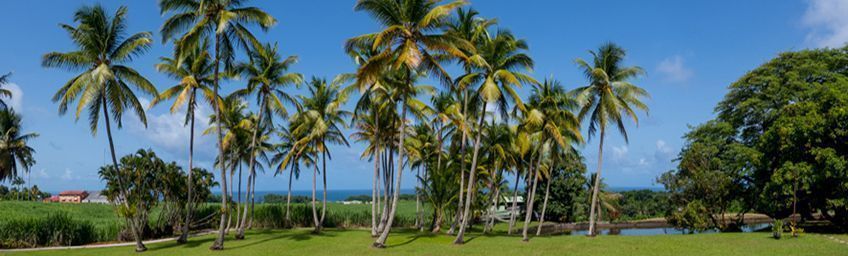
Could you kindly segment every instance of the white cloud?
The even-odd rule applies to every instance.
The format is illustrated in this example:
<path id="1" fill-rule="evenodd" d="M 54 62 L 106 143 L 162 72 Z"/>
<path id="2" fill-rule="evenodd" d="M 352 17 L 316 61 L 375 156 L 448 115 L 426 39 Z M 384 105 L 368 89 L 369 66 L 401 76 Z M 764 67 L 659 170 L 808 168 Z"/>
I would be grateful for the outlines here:
<path id="1" fill-rule="evenodd" d="M 61 177 L 62 180 L 70 180 L 74 179 L 73 174 L 73 173 L 70 169 L 66 168 L 62 176 Z"/>
<path id="2" fill-rule="evenodd" d="M 9 90 L 12 94 L 11 98 L 3 98 L 7 105 L 12 108 L 18 113 L 23 113 L 22 103 L 23 105 L 23 96 L 24 94 L 20 86 L 14 83 L 8 83 L 3 86 L 4 88 Z"/>
<path id="3" fill-rule="evenodd" d="M 848 11 L 848 1 L 840 0 L 808 0 L 809 5 L 802 19 L 802 24 L 810 29 L 806 39 L 808 44 L 818 47 L 842 47 L 848 40 Z"/>
<path id="4" fill-rule="evenodd" d="M 685 66 L 684 60 L 682 56 L 678 55 L 675 55 L 664 59 L 658 64 L 657 69 L 658 72 L 663 75 L 665 80 L 672 82 L 684 82 L 693 76 L 694 72 L 689 68 Z"/>
<path id="5" fill-rule="evenodd" d="M 184 107 L 172 114 L 168 111 L 161 114 L 157 114 L 147 111 L 147 128 L 146 130 L 137 118 L 130 118 L 129 121 L 134 123 L 129 126 L 131 132 L 148 140 L 155 146 L 159 147 L 166 151 L 177 156 L 188 155 L 188 142 L 190 135 L 190 129 L 185 123 L 186 112 Z M 210 156 L 215 154 L 213 141 L 207 136 L 203 136 L 201 133 L 209 127 L 209 116 L 211 112 L 206 105 L 199 105 L 195 114 L 196 119 L 195 124 L 195 154 L 202 154 L 205 156 Z M 149 106 L 149 100 L 140 97 L 139 101 L 144 106 Z"/>
<path id="6" fill-rule="evenodd" d="M 33 177 L 40 179 L 46 179 L 50 178 L 50 176 L 46 171 L 45 169 L 39 169 L 33 173 Z"/>
<path id="7" fill-rule="evenodd" d="M 623 145 L 619 146 L 614 146 L 612 147 L 613 159 L 614 161 L 618 161 L 626 158 L 629 151 L 628 147 L 626 145 Z"/>

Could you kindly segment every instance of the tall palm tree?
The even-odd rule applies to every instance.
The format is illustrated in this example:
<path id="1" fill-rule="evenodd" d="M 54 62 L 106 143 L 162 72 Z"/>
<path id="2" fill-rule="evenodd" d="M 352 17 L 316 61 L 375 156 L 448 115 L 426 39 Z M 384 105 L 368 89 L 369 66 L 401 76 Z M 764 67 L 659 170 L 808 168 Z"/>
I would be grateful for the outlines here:
<path id="1" fill-rule="evenodd" d="M 502 116 L 506 116 L 506 112 L 510 101 L 514 101 L 519 108 L 524 108 L 520 97 L 513 87 L 520 87 L 523 83 L 538 84 L 537 81 L 522 71 L 530 71 L 533 67 L 533 61 L 525 52 L 528 48 L 525 41 L 514 37 L 509 31 L 501 30 L 494 37 L 477 47 L 478 53 L 484 62 L 476 72 L 466 76 L 468 81 L 483 80 L 477 92 L 482 100 L 482 107 L 478 116 L 477 130 L 469 173 L 469 181 L 465 200 L 466 204 L 463 213 L 462 221 L 454 243 L 459 244 L 464 243 L 464 237 L 465 228 L 468 224 L 470 215 L 472 209 L 470 204 L 474 190 L 475 175 L 481 143 L 482 129 L 486 108 L 488 103 L 497 104 Z"/>
<path id="2" fill-rule="evenodd" d="M 472 48 L 463 40 L 439 33 L 451 11 L 466 4 L 465 0 L 459 0 L 441 5 L 436 1 L 390 0 L 358 0 L 354 10 L 367 12 L 378 21 L 383 29 L 379 32 L 363 35 L 350 39 L 346 44 L 346 49 L 349 53 L 354 47 L 371 45 L 372 49 L 381 49 L 382 51 L 359 68 L 355 74 L 363 86 L 370 86 L 386 66 L 405 72 L 405 88 L 398 90 L 401 109 L 398 143 L 397 178 L 386 227 L 372 246 L 379 248 L 384 247 L 393 222 L 400 191 L 400 186 L 403 170 L 404 154 L 403 143 L 405 138 L 406 101 L 414 97 L 412 93 L 414 74 L 422 70 L 440 79 L 445 84 L 450 84 L 450 77 L 440 64 L 437 56 L 443 54 L 465 58 L 459 48 Z"/>
<path id="3" fill-rule="evenodd" d="M 11 73 L 7 73 L 7 74 L 0 76 L 0 96 L 5 97 L 11 98 L 12 97 L 12 93 L 9 89 L 3 88 L 2 87 L 2 86 L 7 84 L 8 80 L 11 75 Z M 5 108 L 3 109 L 8 108 L 8 106 L 6 102 L 1 98 L 0 99 L 0 107 Z"/>
<path id="4" fill-rule="evenodd" d="M 215 104 L 218 97 L 212 90 L 213 80 L 213 65 L 207 49 L 208 42 L 204 42 L 201 46 L 194 49 L 190 52 L 184 52 L 185 56 L 175 56 L 171 58 L 164 57 L 160 58 L 161 62 L 156 65 L 156 69 L 174 79 L 179 81 L 179 83 L 164 91 L 150 102 L 151 107 L 165 100 L 175 99 L 170 108 L 171 114 L 176 113 L 184 104 L 186 108 L 185 125 L 189 125 L 190 134 L 189 139 L 189 150 L 187 176 L 188 184 L 193 184 L 192 177 L 193 163 L 195 124 L 195 115 L 198 104 L 196 98 L 198 91 L 203 95 L 203 99 L 210 105 Z M 193 207 L 191 198 L 193 193 L 192 186 L 188 186 L 187 193 L 186 215 L 182 229 L 182 233 L 178 239 L 178 243 L 183 243 L 187 241 L 191 220 L 191 215 Z"/>
<path id="5" fill-rule="evenodd" d="M 460 8 L 456 10 L 456 14 L 452 21 L 448 23 L 446 34 L 465 40 L 474 46 L 480 45 L 490 37 L 489 31 L 489 27 L 496 24 L 498 20 L 492 19 L 486 19 L 479 17 L 479 13 L 473 9 L 464 10 Z M 473 116 L 468 114 L 474 112 L 469 110 L 469 103 L 473 103 L 472 106 L 476 106 L 478 102 L 478 97 L 471 92 L 467 86 L 479 82 L 479 76 L 474 75 L 473 68 L 480 65 L 480 56 L 477 52 L 476 47 L 464 49 L 465 55 L 471 57 L 459 60 L 465 72 L 466 73 L 456 79 L 451 89 L 458 100 L 457 101 L 462 103 L 461 113 L 464 118 L 473 119 Z M 464 202 L 464 198 L 463 194 L 465 181 L 466 161 L 460 161 L 460 188 L 458 192 L 457 209 L 463 209 Z M 464 160 L 466 157 L 467 138 L 469 137 L 467 128 L 461 135 L 459 154 Z M 453 235 L 457 223 L 461 222 L 462 210 L 457 210 L 455 216 L 448 233 Z"/>
<path id="6" fill-rule="evenodd" d="M 645 73 L 639 66 L 624 66 L 625 50 L 614 43 L 605 43 L 596 51 L 589 51 L 594 60 L 591 64 L 579 58 L 575 61 L 590 83 L 572 91 L 581 106 L 578 115 L 579 119 L 584 120 L 588 118 L 589 123 L 588 132 L 589 140 L 600 129 L 599 137 L 600 141 L 599 145 L 598 164 L 596 174 L 601 177 L 603 154 L 603 148 L 607 125 L 614 124 L 628 143 L 628 137 L 624 123 L 624 119 L 629 117 L 638 126 L 638 118 L 635 110 L 648 111 L 648 106 L 641 100 L 650 96 L 647 91 L 627 81 Z M 596 179 L 595 185 L 593 186 L 590 216 L 589 236 L 596 236 L 595 221 L 595 213 L 597 209 L 599 188 L 598 183 L 600 179 Z"/>
<path id="7" fill-rule="evenodd" d="M 345 79 L 336 79 L 328 85 L 327 80 L 313 77 L 308 86 L 308 96 L 300 95 L 300 106 L 303 110 L 292 117 L 297 125 L 293 129 L 292 134 L 304 134 L 294 145 L 295 149 L 301 145 L 312 144 L 319 153 L 322 166 L 323 188 L 322 210 L 320 219 L 314 230 L 319 233 L 326 215 L 327 191 L 326 181 L 327 173 L 326 165 L 327 157 L 331 155 L 327 144 L 332 144 L 350 146 L 341 129 L 347 127 L 346 119 L 351 117 L 352 113 L 341 108 L 347 99 L 347 95 L 340 91 L 340 84 Z"/>
<path id="8" fill-rule="evenodd" d="M 214 94 L 218 96 L 219 67 L 223 59 L 226 67 L 232 67 L 235 57 L 235 47 L 239 46 L 246 49 L 258 42 L 246 26 L 250 25 L 259 25 L 264 31 L 275 24 L 277 20 L 269 14 L 256 7 L 244 7 L 246 0 L 159 0 L 159 6 L 162 14 L 173 12 L 173 15 L 166 20 L 161 29 L 163 41 L 166 42 L 182 33 L 175 46 L 177 55 L 195 48 L 207 38 L 214 35 L 214 60 L 213 89 Z M 218 235 L 210 250 L 222 250 L 223 248 L 227 216 L 227 194 L 226 169 L 221 169 L 222 206 Z M 223 134 L 218 125 L 217 136 L 220 162 L 224 162 L 225 152 L 223 146 Z M 220 108 L 214 104 L 215 115 L 220 115 Z"/>
<path id="9" fill-rule="evenodd" d="M 76 101 L 76 118 L 78 119 L 83 110 L 88 110 L 89 124 L 92 135 L 96 134 L 101 110 L 107 133 L 113 166 L 118 167 L 111 129 L 110 114 L 114 119 L 119 129 L 122 125 L 122 117 L 125 111 L 129 110 L 134 112 L 145 127 L 147 123 L 144 109 L 133 91 L 133 88 L 145 94 L 152 96 L 158 95 L 156 88 L 145 78 L 136 71 L 125 64 L 131 62 L 133 58 L 144 53 L 152 45 L 151 32 L 142 32 L 126 36 L 126 19 L 127 7 L 121 6 L 111 17 L 101 5 L 80 7 L 74 14 L 74 21 L 80 23 L 76 26 L 62 24 L 61 27 L 67 31 L 78 49 L 70 52 L 53 52 L 43 55 L 42 66 L 53 68 L 62 68 L 72 71 L 84 71 L 60 87 L 52 100 L 59 103 L 59 113 L 64 115 L 69 105 Z M 137 252 L 147 250 L 141 241 L 141 228 L 130 221 L 130 228 L 134 231 Z M 119 178 L 119 185 L 124 183 Z M 124 207 L 130 207 L 124 202 Z"/>
<path id="10" fill-rule="evenodd" d="M 247 96 L 251 94 L 255 94 L 259 109 L 258 117 L 249 151 L 255 152 L 256 145 L 255 141 L 260 129 L 265 129 L 264 126 L 273 127 L 273 118 L 275 114 L 286 118 L 288 114 L 283 102 L 287 102 L 296 105 L 296 100 L 282 89 L 288 86 L 302 84 L 303 76 L 298 73 L 288 73 L 289 67 L 297 62 L 297 57 L 290 56 L 283 60 L 278 51 L 278 46 L 269 44 L 262 45 L 256 44 L 250 54 L 250 62 L 237 65 L 236 70 L 247 78 L 248 82 L 247 87 L 233 92 L 234 96 Z M 251 180 L 255 178 L 255 157 L 250 157 L 248 167 L 248 191 L 251 187 Z M 245 226 L 247 219 L 247 215 L 243 215 L 235 239 L 244 239 Z M 245 212 L 248 207 L 245 203 Z"/>
<path id="11" fill-rule="evenodd" d="M 27 144 L 29 141 L 40 136 L 36 133 L 22 133 L 21 116 L 12 109 L 0 110 L 0 182 L 17 178 L 20 172 L 24 172 L 29 173 L 30 169 L 36 162 L 34 158 L 35 150 Z"/>

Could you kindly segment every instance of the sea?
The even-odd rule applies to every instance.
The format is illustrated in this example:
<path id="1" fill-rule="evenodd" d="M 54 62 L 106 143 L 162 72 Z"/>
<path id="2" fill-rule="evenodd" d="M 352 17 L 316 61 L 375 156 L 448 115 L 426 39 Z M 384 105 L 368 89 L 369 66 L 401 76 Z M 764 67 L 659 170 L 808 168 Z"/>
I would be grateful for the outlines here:
<path id="1" fill-rule="evenodd" d="M 351 196 L 364 195 L 371 196 L 372 190 L 370 189 L 336 189 L 327 191 L 327 200 L 335 202 L 338 201 L 342 201 Z M 285 196 L 289 192 L 285 190 L 270 190 L 262 191 L 256 190 L 256 202 L 263 202 L 265 195 L 274 194 Z M 292 193 L 293 196 L 297 195 L 311 197 L 313 191 L 309 190 L 293 190 Z M 414 189 L 401 189 L 401 194 L 414 194 Z M 322 192 L 320 188 L 316 192 L 316 197 L 320 199 L 322 196 Z M 220 192 L 212 192 L 216 195 L 220 195 Z M 234 192 L 234 197 L 237 197 L 237 191 Z M 242 194 L 242 199 L 244 199 L 244 194 Z"/>

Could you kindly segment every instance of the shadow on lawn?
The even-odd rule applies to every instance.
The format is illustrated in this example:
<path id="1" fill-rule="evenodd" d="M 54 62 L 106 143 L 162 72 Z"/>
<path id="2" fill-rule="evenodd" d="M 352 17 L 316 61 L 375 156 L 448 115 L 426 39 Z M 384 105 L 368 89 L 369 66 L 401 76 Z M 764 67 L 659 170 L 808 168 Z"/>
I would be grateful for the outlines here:
<path id="1" fill-rule="evenodd" d="M 274 240 L 285 239 L 296 241 L 303 241 L 312 239 L 314 237 L 336 237 L 336 235 L 330 232 L 323 232 L 319 234 L 315 234 L 310 231 L 312 230 L 296 230 L 281 234 L 272 230 L 261 230 L 263 231 L 253 232 L 252 235 L 265 234 L 272 234 L 266 238 L 248 243 L 237 245 L 228 248 L 236 249 L 261 244 Z M 246 237 L 250 237 L 251 233 Z"/>

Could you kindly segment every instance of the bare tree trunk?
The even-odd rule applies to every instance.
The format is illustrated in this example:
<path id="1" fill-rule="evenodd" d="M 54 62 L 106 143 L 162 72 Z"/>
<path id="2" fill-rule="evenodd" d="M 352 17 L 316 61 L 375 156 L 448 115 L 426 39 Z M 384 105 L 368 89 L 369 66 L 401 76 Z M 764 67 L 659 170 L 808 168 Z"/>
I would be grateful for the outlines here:
<path id="1" fill-rule="evenodd" d="M 320 224 L 316 207 L 316 190 L 318 171 L 318 165 L 314 164 L 313 168 L 313 172 L 312 193 L 312 209 L 314 225 L 315 229 L 317 230 Z"/>
<path id="2" fill-rule="evenodd" d="M 489 206 L 491 210 L 490 217 L 487 224 L 486 229 L 490 232 L 493 228 L 494 223 L 495 225 L 496 212 L 499 206 L 500 192 L 500 186 L 495 185 L 493 189 L 494 189 L 494 196 L 493 200 L 494 202 L 494 207 Z M 499 170 L 496 174 L 495 178 L 496 177 L 498 177 L 502 175 L 502 170 Z"/>
<path id="3" fill-rule="evenodd" d="M 517 169 L 516 167 L 516 177 L 514 187 L 513 195 L 511 201 L 512 199 L 512 205 L 510 209 L 509 208 L 510 214 L 510 220 L 509 224 L 508 233 L 510 235 L 512 234 L 516 218 L 517 203 L 518 185 L 520 181 L 521 174 L 518 167 Z"/>
<path id="4" fill-rule="evenodd" d="M 423 218 L 422 213 L 420 209 L 421 208 L 420 201 L 420 195 L 419 191 L 416 191 L 416 219 L 415 223 L 416 229 L 424 230 L 423 229 L 423 225 L 422 220 Z M 417 176 L 420 177 L 420 168 L 421 167 L 417 168 Z M 421 181 L 417 182 L 418 184 L 422 184 L 419 182 Z M 420 189 L 420 185 L 418 186 Z"/>
<path id="5" fill-rule="evenodd" d="M 455 231 L 457 224 L 461 222 L 462 209 L 464 208 L 464 201 L 463 191 L 465 188 L 465 171 L 466 169 L 465 160 L 467 136 L 467 132 L 463 131 L 462 132 L 460 147 L 460 186 L 458 198 L 458 203 L 457 208 L 454 219 L 448 232 L 449 235 L 453 235 Z M 467 117 L 468 94 L 466 90 L 463 93 L 463 117 Z"/>
<path id="6" fill-rule="evenodd" d="M 542 226 L 544 225 L 545 215 L 547 205 L 549 197 L 549 192 L 552 176 L 553 175 L 549 175 L 546 186 L 545 195 L 543 202 L 543 206 L 540 217 L 540 223 L 538 227 L 537 226 L 536 236 L 542 235 L 541 234 Z"/>
<path id="7" fill-rule="evenodd" d="M 226 172 L 225 168 L 221 168 L 221 172 L 222 202 L 220 223 L 217 237 L 210 249 L 211 250 L 224 250 L 224 243 L 226 223 L 228 214 L 227 199 L 227 189 Z M 221 109 L 217 103 L 213 104 L 217 122 L 216 129 L 219 152 L 219 163 L 224 167 L 225 159 L 223 141 Z M 220 35 L 216 34 L 215 39 L 215 50 L 214 79 L 213 91 L 214 97 L 218 97 L 219 81 L 220 48 Z"/>
<path id="8" fill-rule="evenodd" d="M 476 175 L 475 175 L 480 147 L 481 136 L 483 132 L 483 124 L 487 102 L 483 101 L 481 112 L 477 126 L 478 131 L 476 136 L 472 158 L 472 164 L 469 170 L 469 181 L 465 201 L 465 209 L 463 213 L 461 225 L 458 233 L 454 242 L 454 244 L 464 244 L 464 237 L 465 227 L 468 225 L 471 211 L 472 197 L 474 193 L 474 186 Z"/>
<path id="9" fill-rule="evenodd" d="M 529 225 L 532 217 L 533 208 L 537 186 L 540 175 L 541 170 L 540 166 L 541 162 L 541 151 L 538 157 L 537 166 L 535 172 L 535 177 L 533 178 L 531 191 L 529 193 L 529 199 L 527 202 L 527 209 L 525 215 L 525 221 L 523 230 L 522 235 L 523 236 L 522 241 L 526 242 L 529 241 L 528 232 Z"/>
<path id="10" fill-rule="evenodd" d="M 598 163 L 595 182 L 593 188 L 590 214 L 589 219 L 589 223 L 590 221 L 588 236 L 596 236 L 596 230 L 595 223 L 596 225 L 595 215 L 596 209 L 597 211 L 598 201 L 599 185 L 600 185 L 602 165 L 603 155 L 603 148 L 605 131 L 604 127 L 601 127 L 599 148 Z"/>
<path id="11" fill-rule="evenodd" d="M 405 121 L 407 110 L 405 98 L 401 106 L 402 112 L 399 129 L 398 152 L 398 158 L 396 168 L 397 175 L 395 189 L 394 187 L 392 201 L 389 205 L 389 213 L 387 222 L 382 233 L 372 245 L 374 248 L 385 248 L 385 243 L 391 230 L 397 208 L 398 198 L 399 200 L 403 170 L 404 148 L 403 141 L 404 143 L 406 125 Z M 407 78 L 409 79 L 408 83 L 411 84 L 411 78 Z"/>
<path id="12" fill-rule="evenodd" d="M 255 200 L 256 182 L 256 175 L 254 175 L 252 179 L 252 184 L 253 184 L 251 192 L 250 212 L 249 221 L 247 227 L 248 229 L 252 229 L 253 219 L 254 221 L 255 205 Z"/>

